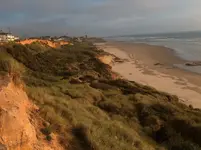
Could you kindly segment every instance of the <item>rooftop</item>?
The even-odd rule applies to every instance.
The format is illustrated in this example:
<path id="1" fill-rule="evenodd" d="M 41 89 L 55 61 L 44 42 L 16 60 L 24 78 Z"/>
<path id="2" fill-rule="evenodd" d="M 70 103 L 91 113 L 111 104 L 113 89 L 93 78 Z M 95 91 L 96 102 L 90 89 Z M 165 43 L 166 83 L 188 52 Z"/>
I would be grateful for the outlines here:
<path id="1" fill-rule="evenodd" d="M 1 29 L 0 31 L 0 35 L 8 35 L 12 33 L 7 33 L 2 31 Z"/>

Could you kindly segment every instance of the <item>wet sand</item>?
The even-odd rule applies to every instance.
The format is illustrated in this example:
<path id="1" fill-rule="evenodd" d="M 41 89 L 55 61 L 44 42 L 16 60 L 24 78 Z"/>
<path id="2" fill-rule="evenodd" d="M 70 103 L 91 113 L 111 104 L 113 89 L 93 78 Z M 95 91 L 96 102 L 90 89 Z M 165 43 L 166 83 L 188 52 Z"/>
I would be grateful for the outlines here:
<path id="1" fill-rule="evenodd" d="M 153 46 L 145 44 L 140 43 L 138 44 L 126 42 L 110 42 L 97 46 L 100 48 L 123 59 L 128 59 L 128 62 L 121 63 L 117 63 L 113 65 L 113 71 L 118 73 L 125 78 L 132 81 L 135 81 L 142 84 L 151 86 L 161 91 L 167 92 L 171 94 L 177 95 L 181 101 L 188 105 L 192 105 L 196 108 L 201 108 L 201 75 L 184 70 L 178 68 L 173 65 L 176 64 L 183 64 L 187 61 L 181 59 L 175 55 L 173 50 L 164 47 L 158 46 Z"/>

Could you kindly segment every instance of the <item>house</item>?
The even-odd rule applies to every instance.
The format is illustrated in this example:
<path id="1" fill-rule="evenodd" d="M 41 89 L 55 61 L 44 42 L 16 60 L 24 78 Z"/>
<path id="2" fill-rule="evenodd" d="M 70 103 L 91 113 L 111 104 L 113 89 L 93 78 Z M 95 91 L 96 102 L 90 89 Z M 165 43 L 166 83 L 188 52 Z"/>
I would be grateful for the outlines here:
<path id="1" fill-rule="evenodd" d="M 19 40 L 19 37 L 17 37 L 13 35 L 10 33 L 6 33 L 1 30 L 0 31 L 0 42 L 7 42 L 12 41 Z"/>
<path id="2" fill-rule="evenodd" d="M 70 41 L 71 38 L 67 36 L 61 36 L 59 37 L 53 37 L 51 38 L 55 41 Z"/>

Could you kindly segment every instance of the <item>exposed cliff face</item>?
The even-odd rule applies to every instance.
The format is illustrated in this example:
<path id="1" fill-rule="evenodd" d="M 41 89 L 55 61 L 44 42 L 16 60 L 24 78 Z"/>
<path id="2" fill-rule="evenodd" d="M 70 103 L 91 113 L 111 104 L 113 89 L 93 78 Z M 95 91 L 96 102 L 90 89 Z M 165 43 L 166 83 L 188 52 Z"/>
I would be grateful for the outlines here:
<path id="1" fill-rule="evenodd" d="M 56 42 L 51 41 L 47 40 L 32 39 L 27 39 L 29 40 L 25 40 L 18 42 L 23 45 L 28 44 L 30 44 L 34 42 L 40 42 L 41 44 L 45 44 L 53 48 L 59 47 L 60 46 L 69 44 L 69 42 L 62 41 Z"/>
<path id="2" fill-rule="evenodd" d="M 23 90 L 22 88 L 15 86 L 15 85 L 12 81 L 11 82 L 9 77 L 0 77 L 0 149 L 24 150 L 28 150 L 37 149 L 37 150 L 48 149 L 48 150 L 55 149 L 48 146 L 48 143 L 45 143 L 45 141 L 39 141 L 36 136 L 36 130 L 33 124 L 33 123 L 35 119 L 30 117 L 30 111 L 36 109 L 36 108 L 28 99 L 27 95 L 26 94 Z M 57 148 L 60 149 L 62 148 Z"/>
<path id="3" fill-rule="evenodd" d="M 18 88 L 11 82 L 10 83 L 8 78 L 6 79 L 1 79 L 1 82 L 4 83 L 4 86 L 1 86 L 0 97 L 0 134 L 1 138 L 0 139 L 0 143 L 9 149 L 31 149 L 31 148 L 36 141 L 36 133 L 34 128 L 31 124 L 29 120 L 28 110 L 32 107 L 28 100 L 28 98 L 26 94 L 22 89 Z"/>
<path id="4" fill-rule="evenodd" d="M 109 65 L 113 65 L 112 64 L 115 58 L 113 57 L 115 56 L 109 55 L 101 55 L 103 56 L 99 56 L 98 59 L 105 64 Z"/>

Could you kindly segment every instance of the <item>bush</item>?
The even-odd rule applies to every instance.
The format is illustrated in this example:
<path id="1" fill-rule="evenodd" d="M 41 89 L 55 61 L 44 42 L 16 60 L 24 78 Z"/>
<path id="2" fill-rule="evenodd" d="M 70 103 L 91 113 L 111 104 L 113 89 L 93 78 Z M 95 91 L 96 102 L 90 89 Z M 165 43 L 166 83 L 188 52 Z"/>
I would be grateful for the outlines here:
<path id="1" fill-rule="evenodd" d="M 34 42 L 30 44 L 28 44 L 25 46 L 33 52 L 33 54 L 41 53 L 49 50 L 52 49 L 48 46 L 39 42 Z"/>
<path id="2" fill-rule="evenodd" d="M 20 74 L 24 72 L 24 69 L 22 65 L 21 65 L 11 57 L 7 54 L 6 53 L 2 53 L 1 51 L 0 56 L 0 71 L 4 71 L 10 74 Z"/>
<path id="3" fill-rule="evenodd" d="M 168 143 L 168 149 L 175 150 L 197 150 L 201 148 L 196 144 L 189 141 L 184 140 L 181 138 L 180 137 L 178 138 L 173 137 Z"/>
<path id="4" fill-rule="evenodd" d="M 50 126 L 44 128 L 42 128 L 41 131 L 44 135 L 50 135 L 52 132 L 52 130 Z"/>
<path id="5" fill-rule="evenodd" d="M 47 135 L 46 138 L 47 141 L 51 141 L 52 139 L 53 138 L 49 135 Z"/>

